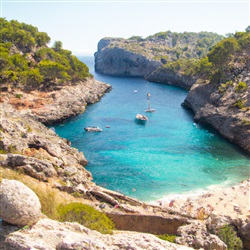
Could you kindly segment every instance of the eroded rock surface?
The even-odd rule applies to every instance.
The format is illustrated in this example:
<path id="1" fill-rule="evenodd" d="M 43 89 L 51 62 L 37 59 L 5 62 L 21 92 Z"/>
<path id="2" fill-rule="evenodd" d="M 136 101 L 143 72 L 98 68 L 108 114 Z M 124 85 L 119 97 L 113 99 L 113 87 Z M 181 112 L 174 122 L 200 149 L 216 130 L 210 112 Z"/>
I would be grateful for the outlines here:
<path id="1" fill-rule="evenodd" d="M 150 74 L 155 70 L 161 65 L 159 62 L 150 59 L 145 56 L 138 53 L 128 51 L 121 48 L 116 48 L 108 49 L 110 48 L 105 48 L 95 54 L 95 70 L 98 72 L 109 75 L 123 76 L 143 77 Z"/>
<path id="2" fill-rule="evenodd" d="M 222 87 L 220 85 L 211 83 L 197 84 L 193 86 L 184 102 L 185 105 L 193 110 L 196 120 L 210 125 L 216 129 L 219 133 L 230 141 L 242 147 L 246 152 L 250 153 L 250 75 L 249 71 L 250 67 L 250 61 L 248 57 L 248 62 L 245 69 L 233 80 L 231 85 L 230 85 L 222 91 Z M 244 91 L 237 91 L 237 86 L 240 82 L 244 82 L 247 86 Z M 237 105 L 242 102 L 242 107 Z"/>
<path id="3" fill-rule="evenodd" d="M 7 92 L 2 92 L 2 102 L 8 103 L 18 110 L 24 114 L 28 114 L 35 118 L 39 121 L 43 123 L 49 124 L 61 121 L 67 118 L 83 113 L 87 104 L 97 103 L 103 95 L 111 90 L 111 85 L 104 83 L 98 81 L 93 78 L 88 78 L 83 81 L 79 82 L 74 85 L 65 85 L 59 86 L 55 89 L 50 91 L 43 92 L 34 90 L 29 92 L 24 92 L 20 89 L 11 89 Z"/>
<path id="4" fill-rule="evenodd" d="M 183 226 L 179 228 L 178 233 L 182 237 L 178 237 L 176 240 L 177 243 L 198 249 L 203 249 L 208 250 L 212 249 L 217 250 L 226 250 L 227 248 L 226 244 L 222 241 L 215 235 L 209 234 L 206 228 L 206 227 L 205 223 L 201 222 L 193 222 L 192 224 L 186 225 Z"/>
<path id="5" fill-rule="evenodd" d="M 1 117 L 0 124 L 0 149 L 2 150 L 2 154 L 0 154 L 0 165 L 11 168 L 15 170 L 21 170 L 25 173 L 41 181 L 47 181 L 51 178 L 53 178 L 56 185 L 60 188 L 67 188 L 70 192 L 76 191 L 79 185 L 81 184 L 81 190 L 95 184 L 91 182 L 93 176 L 83 167 L 88 163 L 82 152 L 80 152 L 76 149 L 71 147 L 68 141 L 57 136 L 53 130 L 49 129 L 42 124 L 38 122 L 28 115 L 24 115 L 17 111 L 7 104 L 2 104 L 0 112 Z M 59 179 L 62 181 L 57 181 Z"/>
<path id="6" fill-rule="evenodd" d="M 54 250 L 66 250 L 81 249 L 92 250 L 96 249 L 109 250 L 132 249 L 136 250 L 145 249 L 153 249 L 157 250 L 166 249 L 172 250 L 179 249 L 191 249 L 187 247 L 178 245 L 161 240 L 153 235 L 133 232 L 118 232 L 113 235 L 103 235 L 99 232 L 88 229 L 76 223 L 67 223 L 69 222 L 62 223 L 50 220 L 51 219 L 42 219 L 31 228 L 9 234 L 4 243 L 4 249 L 13 250 L 39 249 Z"/>

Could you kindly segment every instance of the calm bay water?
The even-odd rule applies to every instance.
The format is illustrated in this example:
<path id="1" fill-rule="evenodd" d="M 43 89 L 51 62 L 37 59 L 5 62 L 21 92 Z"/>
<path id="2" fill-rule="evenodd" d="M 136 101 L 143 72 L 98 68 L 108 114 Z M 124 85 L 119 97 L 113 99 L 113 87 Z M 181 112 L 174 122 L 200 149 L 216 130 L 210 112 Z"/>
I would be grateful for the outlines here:
<path id="1" fill-rule="evenodd" d="M 95 73 L 93 57 L 80 57 L 89 67 L 91 72 L 96 79 L 111 84 L 113 88 L 111 92 L 106 94 L 100 102 L 88 106 L 85 113 L 54 126 L 57 134 L 70 140 L 73 146 L 83 152 L 89 162 L 86 168 L 92 173 L 95 182 L 99 185 L 145 201 L 156 200 L 170 194 L 177 194 L 204 189 L 212 185 L 230 185 L 245 179 L 249 178 L 250 158 L 234 146 L 222 138 L 216 133 L 195 123 L 191 112 L 181 106 L 188 92 L 176 87 L 153 83 L 137 78 L 126 78 L 105 76 Z M 147 107 L 147 92 L 151 92 L 151 107 L 156 109 L 155 113 L 147 114 L 149 121 L 144 124 L 136 123 L 135 114 L 144 112 Z M 90 125 L 102 127 L 103 132 L 97 133 L 87 133 L 83 128 Z M 107 124 L 111 128 L 106 128 Z"/>

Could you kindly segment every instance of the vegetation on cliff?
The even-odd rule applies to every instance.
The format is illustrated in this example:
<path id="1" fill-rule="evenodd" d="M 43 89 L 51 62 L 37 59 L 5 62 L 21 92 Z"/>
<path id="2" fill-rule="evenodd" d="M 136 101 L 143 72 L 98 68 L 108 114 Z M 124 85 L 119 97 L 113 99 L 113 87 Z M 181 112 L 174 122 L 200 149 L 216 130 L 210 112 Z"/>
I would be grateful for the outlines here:
<path id="1" fill-rule="evenodd" d="M 240 146 L 249 153 L 250 151 L 250 65 L 250 33 L 248 27 L 245 32 L 237 32 L 224 39 L 214 46 L 204 58 L 197 62 L 194 67 L 194 71 L 197 77 L 196 85 L 192 88 L 184 102 L 185 105 L 193 110 L 195 114 L 195 119 L 209 124 L 217 130 L 226 138 Z M 199 66 L 202 60 L 206 62 L 203 68 Z"/>
<path id="2" fill-rule="evenodd" d="M 114 225 L 111 219 L 110 219 L 103 213 L 98 211 L 92 207 L 88 205 L 80 203 L 81 202 L 74 202 L 64 205 L 60 205 L 58 208 L 58 213 L 59 215 L 57 219 L 60 221 L 64 221 L 77 222 L 93 230 L 96 230 L 104 234 L 110 234 L 114 228 Z"/>
<path id="3" fill-rule="evenodd" d="M 218 235 L 218 237 L 227 245 L 228 249 L 229 250 L 239 250 L 243 249 L 243 245 L 241 240 L 237 235 L 237 233 L 232 225 L 225 225 L 219 230 Z"/>
<path id="4" fill-rule="evenodd" d="M 215 83 L 221 84 L 220 88 L 221 92 L 230 86 L 230 80 L 235 79 L 246 67 L 247 62 L 249 58 L 250 32 L 246 28 L 246 32 L 237 32 L 222 40 L 209 49 L 208 53 L 203 53 L 200 59 L 196 58 L 188 58 L 183 57 L 176 60 L 166 62 L 158 71 L 160 73 L 167 73 L 171 72 L 180 74 L 186 77 L 194 77 L 200 81 L 209 81 Z M 247 89 L 246 83 L 242 82 L 235 90 L 239 93 Z"/>
<path id="5" fill-rule="evenodd" d="M 235 99 L 234 100 L 233 106 L 241 109 L 250 110 L 249 93 L 250 83 L 248 74 L 250 66 L 250 33 L 247 28 L 245 32 L 237 32 L 229 37 L 221 41 L 212 48 L 205 58 L 207 65 L 202 70 L 200 66 L 200 61 L 198 62 L 196 72 L 201 73 L 200 78 L 204 78 L 201 80 L 207 82 L 214 84 L 218 86 L 217 88 L 222 98 L 230 93 L 231 100 Z M 232 97 L 232 92 L 234 94 Z"/>
<path id="6" fill-rule="evenodd" d="M 197 58 L 197 59 L 207 54 L 210 48 L 222 39 L 223 39 L 223 36 L 210 32 L 201 32 L 197 33 L 191 32 L 186 32 L 180 33 L 168 31 L 166 32 L 160 32 L 150 36 L 144 39 L 138 36 L 133 36 L 126 40 L 122 39 L 113 40 L 108 47 L 117 47 L 125 49 L 129 51 L 139 53 L 146 56 L 153 60 L 157 60 L 164 64 L 170 61 L 175 61 L 179 59 Z"/>
<path id="7" fill-rule="evenodd" d="M 51 49 L 47 46 L 51 39 L 45 32 L 39 32 L 37 28 L 33 26 L 13 20 L 8 21 L 3 18 L 0 18 L 0 30 L 1 34 L 0 39 L 0 53 L 1 51 L 0 64 L 1 68 L 0 73 L 0 79 L 1 85 L 24 87 L 30 89 L 46 87 L 52 87 L 58 84 L 73 84 L 90 76 L 88 67 L 71 54 L 71 52 L 62 48 L 62 42 L 56 41 Z"/>
<path id="8" fill-rule="evenodd" d="M 211 71 L 212 75 L 210 76 L 210 80 L 215 83 L 219 82 L 221 83 L 227 81 L 233 77 L 237 77 L 243 70 L 243 68 L 247 66 L 247 61 L 249 60 L 250 44 L 250 32 L 246 31 L 247 32 L 237 32 L 230 37 L 224 39 L 214 46 L 207 56 L 208 60 L 211 64 Z M 208 74 L 206 74 L 207 79 L 208 78 Z"/>

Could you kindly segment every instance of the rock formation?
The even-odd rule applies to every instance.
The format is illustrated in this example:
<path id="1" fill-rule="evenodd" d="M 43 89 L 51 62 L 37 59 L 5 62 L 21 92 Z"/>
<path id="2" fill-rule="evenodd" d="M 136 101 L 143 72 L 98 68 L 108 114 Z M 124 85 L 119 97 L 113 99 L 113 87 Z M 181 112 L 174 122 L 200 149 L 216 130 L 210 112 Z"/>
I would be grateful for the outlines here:
<path id="1" fill-rule="evenodd" d="M 241 217 L 243 209 L 234 204 L 233 207 L 236 217 L 219 215 L 211 211 L 206 218 L 202 212 L 201 218 L 190 216 L 185 209 L 175 210 L 169 206 L 146 204 L 121 194 L 96 186 L 92 181 L 91 174 L 83 167 L 88 163 L 83 154 L 70 146 L 70 142 L 57 136 L 54 131 L 45 127 L 42 123 L 48 124 L 60 121 L 83 112 L 87 104 L 97 102 L 105 93 L 111 89 L 110 85 L 98 82 L 91 77 L 86 67 L 77 61 L 75 57 L 70 57 L 69 51 L 60 50 L 65 60 L 71 58 L 70 67 L 79 65 L 78 71 L 63 71 L 67 74 L 51 76 L 46 69 L 47 59 L 53 59 L 49 64 L 60 66 L 61 61 L 56 61 L 50 56 L 55 54 L 55 50 L 47 47 L 47 40 L 41 45 L 29 48 L 14 45 L 5 52 L 6 58 L 14 54 L 20 54 L 22 58 L 31 67 L 23 72 L 15 67 L 15 72 L 19 77 L 24 73 L 29 76 L 33 67 L 44 69 L 43 75 L 44 79 L 36 82 L 28 77 L 21 82 L 11 80 L 6 75 L 3 79 L 6 84 L 1 86 L 0 133 L 0 169 L 20 171 L 53 188 L 83 197 L 81 201 L 90 203 L 110 216 L 119 230 L 134 230 L 159 234 L 179 234 L 178 243 L 196 248 L 225 250 L 225 244 L 216 236 L 211 234 L 225 223 L 234 225 L 243 239 L 245 248 L 249 248 L 250 240 L 249 217 Z M 161 240 L 152 235 L 132 232 L 116 232 L 112 235 L 103 235 L 74 223 L 61 223 L 47 219 L 39 219 L 41 215 L 41 206 L 37 197 L 26 187 L 18 182 L 3 179 L 0 186 L 1 211 L 0 216 L 3 220 L 3 224 L 0 228 L 0 249 L 93 249 L 188 249 L 188 247 L 175 245 Z M 185 32 L 181 34 L 165 32 L 143 39 L 136 37 L 129 39 L 102 39 L 98 45 L 98 51 L 95 55 L 96 70 L 102 73 L 115 75 L 144 77 L 152 81 L 174 84 L 189 89 L 197 79 L 175 71 L 168 67 L 168 62 L 175 62 L 184 58 L 198 58 L 207 51 L 209 46 L 205 45 L 201 38 L 205 36 L 214 37 L 214 34 L 203 33 L 196 35 Z M 220 131 L 223 135 L 249 151 L 249 109 L 240 108 L 243 104 L 249 106 L 249 65 L 237 73 L 237 80 L 231 86 L 219 86 L 211 84 L 195 85 L 184 103 L 194 111 L 198 120 L 207 122 Z M 236 89 L 240 80 L 248 84 L 248 91 L 230 91 Z M 222 38 L 215 35 L 215 39 L 205 40 L 211 45 Z M 18 231 L 19 226 L 33 225 Z M 32 71 L 38 78 L 40 73 Z M 7 70 L 9 61 L 5 60 Z M 17 226 L 5 225 L 6 222 Z M 82 76 L 84 68 L 86 75 Z M 69 72 L 68 79 L 64 78 Z M 19 27 L 26 27 L 24 23 Z M 245 193 L 241 196 L 245 198 Z"/>
<path id="2" fill-rule="evenodd" d="M 190 33 L 186 32 L 182 33 L 173 33 L 169 31 L 167 32 L 161 32 L 143 39 L 139 37 L 133 37 L 128 39 L 118 38 L 104 38 L 99 41 L 98 46 L 98 50 L 95 54 L 95 69 L 97 72 L 109 75 L 124 76 L 143 77 L 147 80 L 157 82 L 180 86 L 186 89 L 190 89 L 190 88 L 197 78 L 193 77 L 187 77 L 181 72 L 173 71 L 168 63 L 171 63 L 178 60 L 194 58 L 195 59 L 199 58 L 207 52 L 209 48 L 221 39 L 223 37 L 216 34 L 206 32 L 196 33 Z"/>
<path id="3" fill-rule="evenodd" d="M 161 65 L 160 63 L 154 60 L 150 60 L 145 56 L 138 53 L 134 53 L 117 47 L 111 49 L 105 48 L 95 54 L 95 70 L 98 72 L 109 75 L 120 76 L 124 76 L 143 77 L 149 75 Z M 103 43 L 103 41 L 100 42 Z"/>
<path id="4" fill-rule="evenodd" d="M 41 205 L 39 200 L 35 193 L 24 185 L 24 184 L 18 181 L 13 180 L 9 180 L 3 179 L 0 184 L 0 218 L 4 221 L 9 223 L 13 225 L 22 226 L 31 225 L 35 223 L 40 219 L 41 215 Z"/>
<path id="5" fill-rule="evenodd" d="M 71 223 L 67 222 L 63 223 L 58 222 L 47 219 L 42 219 L 32 227 L 32 228 L 14 232 L 7 237 L 4 243 L 4 249 L 13 250 L 38 249 L 55 250 L 55 249 L 60 250 L 87 249 L 85 250 L 101 249 L 105 250 L 132 249 L 138 250 L 143 249 L 167 249 L 172 250 L 181 249 L 179 250 L 192 249 L 187 247 L 178 245 L 161 240 L 153 235 L 133 232 L 118 232 L 112 235 L 102 235 L 101 233 L 89 229 L 76 223 Z"/>
<path id="6" fill-rule="evenodd" d="M 29 92 L 25 92 L 20 89 L 13 88 L 6 91 L 2 91 L 2 97 L 1 101 L 7 103 L 11 104 L 14 108 L 18 110 L 22 113 L 27 113 L 34 117 L 39 121 L 43 123 L 49 124 L 61 121 L 67 118 L 83 113 L 87 104 L 92 104 L 98 102 L 103 95 L 111 90 L 111 85 L 104 83 L 98 81 L 93 78 L 88 78 L 74 86 L 57 86 L 57 89 L 49 91 L 43 92 L 34 90 Z"/>
<path id="7" fill-rule="evenodd" d="M 76 149 L 71 147 L 68 141 L 57 136 L 53 130 L 49 129 L 42 124 L 38 122 L 28 115 L 24 115 L 19 112 L 14 110 L 9 104 L 1 104 L 1 119 L 0 123 L 1 131 L 0 148 L 3 154 L 0 155 L 0 165 L 9 167 L 16 170 L 21 170 L 25 173 L 41 181 L 48 181 L 49 178 L 61 179 L 61 182 L 54 181 L 56 185 L 61 188 L 73 191 L 78 189 L 82 190 L 92 184 L 91 182 L 92 176 L 83 166 L 87 165 L 87 161 L 83 154 Z"/>
<path id="8" fill-rule="evenodd" d="M 222 92 L 221 85 L 210 83 L 198 83 L 193 86 L 184 102 L 184 106 L 191 108 L 195 115 L 194 119 L 200 122 L 208 124 L 215 128 L 219 133 L 230 141 L 242 147 L 246 152 L 250 153 L 250 108 L 249 110 L 250 102 L 250 81 L 249 64 L 238 76 L 238 80 L 233 80 L 231 85 L 225 85 L 225 88 Z M 247 86 L 244 91 L 236 91 L 239 82 L 244 82 Z M 239 107 L 237 103 L 240 99 L 245 107 Z"/>
<path id="9" fill-rule="evenodd" d="M 184 89 L 189 90 L 196 81 L 197 79 L 196 77 L 186 76 L 175 71 L 167 68 L 159 67 L 149 75 L 145 78 L 149 81 L 154 82 L 165 83 L 169 85 L 174 85 L 180 87 Z"/>
<path id="10" fill-rule="evenodd" d="M 182 236 L 176 239 L 176 243 L 192 247 L 195 249 L 207 249 L 226 250 L 227 248 L 226 244 L 223 242 L 215 235 L 208 234 L 207 229 L 205 223 L 201 222 L 195 222 L 189 225 L 185 225 L 179 228 L 178 233 L 178 234 Z"/>

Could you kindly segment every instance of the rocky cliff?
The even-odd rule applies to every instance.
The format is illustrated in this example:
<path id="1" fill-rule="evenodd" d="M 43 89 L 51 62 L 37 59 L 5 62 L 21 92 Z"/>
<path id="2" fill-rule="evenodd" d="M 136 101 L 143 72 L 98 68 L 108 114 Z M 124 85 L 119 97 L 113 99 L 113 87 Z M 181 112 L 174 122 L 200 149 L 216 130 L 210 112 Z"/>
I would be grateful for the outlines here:
<path id="1" fill-rule="evenodd" d="M 91 104 L 99 101 L 103 95 L 111 90 L 111 85 L 97 81 L 93 78 L 87 78 L 74 86 L 67 85 L 65 86 L 57 86 L 57 88 L 50 91 L 41 91 L 35 90 L 29 91 L 25 91 L 20 88 L 9 87 L 8 89 L 2 89 L 1 102 L 2 102 L 11 104 L 14 108 L 18 110 L 23 114 L 27 113 L 35 118 L 39 121 L 46 124 L 50 124 L 54 122 L 58 122 L 70 117 L 83 113 L 87 104 Z"/>
<path id="2" fill-rule="evenodd" d="M 180 87 L 184 89 L 189 90 L 196 81 L 197 79 L 197 77 L 193 76 L 186 76 L 169 68 L 159 67 L 149 75 L 145 78 L 149 81 L 154 82 L 165 83 L 169 85 L 174 85 Z"/>
<path id="3" fill-rule="evenodd" d="M 185 77 L 181 71 L 175 70 L 174 72 L 169 65 L 178 60 L 197 59 L 207 53 L 209 48 L 221 39 L 222 37 L 216 34 L 204 32 L 198 33 L 190 33 L 186 32 L 182 33 L 173 33 L 169 31 L 167 32 L 161 32 L 143 39 L 139 37 L 132 37 L 128 39 L 116 38 L 105 38 L 99 41 L 98 46 L 98 50 L 95 54 L 95 70 L 100 73 L 111 75 L 125 76 L 142 77 L 150 81 L 165 83 L 180 86 L 189 89 L 196 80 L 193 78 Z"/>
<path id="4" fill-rule="evenodd" d="M 184 102 L 184 105 L 191 108 L 195 115 L 196 120 L 210 125 L 218 131 L 219 133 L 230 141 L 238 145 L 250 154 L 250 61 L 249 52 L 242 50 L 234 55 L 230 55 L 232 58 L 225 76 L 226 80 L 220 83 L 219 80 L 201 81 L 193 86 Z"/>
<path id="5" fill-rule="evenodd" d="M 119 48 L 113 48 L 110 50 L 106 49 L 95 54 L 95 69 L 97 72 L 109 75 L 120 76 L 144 77 L 150 74 L 160 66 L 160 63 L 154 60 L 150 60 L 145 56 L 135 53 Z"/>

